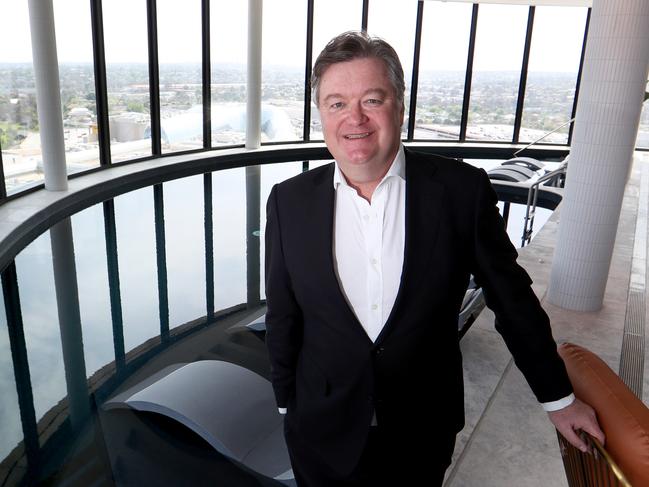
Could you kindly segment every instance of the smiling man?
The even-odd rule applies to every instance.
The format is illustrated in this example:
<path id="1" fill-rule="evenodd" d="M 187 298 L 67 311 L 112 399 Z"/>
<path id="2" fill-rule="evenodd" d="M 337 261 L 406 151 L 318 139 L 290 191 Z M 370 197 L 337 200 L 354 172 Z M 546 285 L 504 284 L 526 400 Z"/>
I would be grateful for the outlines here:
<path id="1" fill-rule="evenodd" d="M 462 368 L 456 320 L 471 273 L 483 288 L 487 304 L 496 314 L 496 329 L 502 334 L 519 367 L 555 426 L 576 446 L 585 447 L 573 430 L 582 428 L 604 441 L 592 408 L 575 399 L 563 364 L 557 353 L 548 320 L 530 286 L 532 280 L 516 262 L 516 256 L 496 207 L 497 199 L 484 172 L 457 161 L 406 150 L 401 143 L 400 131 L 404 116 L 404 74 L 395 51 L 385 41 L 354 31 L 334 37 L 315 61 L 312 79 L 314 98 L 320 112 L 325 141 L 336 162 L 275 185 L 268 200 L 266 238 L 267 344 L 271 362 L 271 377 L 280 412 L 285 413 L 285 434 L 295 476 L 300 487 L 441 485 L 454 448 L 456 434 L 464 425 Z"/>
<path id="2" fill-rule="evenodd" d="M 395 158 L 400 146 L 400 132 L 404 116 L 403 92 L 400 97 L 390 83 L 386 65 L 380 58 L 368 57 L 330 65 L 321 79 L 315 95 L 317 100 L 323 126 L 324 137 L 328 147 L 349 184 L 369 203 L 373 192 L 387 172 Z"/>

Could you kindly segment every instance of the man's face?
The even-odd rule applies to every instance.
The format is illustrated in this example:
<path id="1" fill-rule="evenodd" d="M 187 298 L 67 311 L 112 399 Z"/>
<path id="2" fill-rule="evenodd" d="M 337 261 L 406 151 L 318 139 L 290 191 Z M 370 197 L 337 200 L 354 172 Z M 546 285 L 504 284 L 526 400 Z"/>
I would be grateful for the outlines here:
<path id="1" fill-rule="evenodd" d="M 400 142 L 400 129 L 403 122 L 404 111 L 388 78 L 386 67 L 381 60 L 374 58 L 363 58 L 334 64 L 325 71 L 320 83 L 318 105 L 322 123 L 325 142 L 347 178 L 354 183 L 366 183 L 383 176 L 396 155 Z"/>

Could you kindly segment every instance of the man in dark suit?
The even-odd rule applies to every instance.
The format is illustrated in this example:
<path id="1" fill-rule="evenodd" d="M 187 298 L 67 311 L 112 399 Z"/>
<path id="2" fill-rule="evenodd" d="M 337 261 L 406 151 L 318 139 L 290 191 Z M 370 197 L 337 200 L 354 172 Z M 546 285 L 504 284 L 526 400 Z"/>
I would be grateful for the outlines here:
<path id="1" fill-rule="evenodd" d="M 295 475 L 299 486 L 440 485 L 451 458 L 457 433 L 464 425 L 462 367 L 456 320 L 471 273 L 483 288 L 488 306 L 495 312 L 498 329 L 535 394 L 559 430 L 578 447 L 585 447 L 573 430 L 581 428 L 604 440 L 591 408 L 576 400 L 551 334 L 549 322 L 530 286 L 532 280 L 516 262 L 517 255 L 507 236 L 496 206 L 497 199 L 484 172 L 460 162 L 404 149 L 399 138 L 404 115 L 404 75 L 396 53 L 386 42 L 354 31 L 333 38 L 315 62 L 312 83 L 326 143 L 336 162 L 310 171 L 275 186 L 268 200 L 266 238 L 267 343 L 272 367 L 272 381 L 280 411 L 286 412 L 285 433 Z"/>

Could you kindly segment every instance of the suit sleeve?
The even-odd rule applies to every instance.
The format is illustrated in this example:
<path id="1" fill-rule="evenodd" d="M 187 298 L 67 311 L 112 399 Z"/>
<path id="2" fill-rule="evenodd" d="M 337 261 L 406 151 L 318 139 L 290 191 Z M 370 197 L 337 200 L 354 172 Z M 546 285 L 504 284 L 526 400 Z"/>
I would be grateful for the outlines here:
<path id="1" fill-rule="evenodd" d="M 302 314 L 294 294 L 284 255 L 278 198 L 278 188 L 276 185 L 272 190 L 267 203 L 267 219 L 265 235 L 265 246 L 266 254 L 265 261 L 267 309 L 266 318 L 266 343 L 269 353 L 271 368 L 271 380 L 274 390 L 278 407 L 286 408 L 295 390 L 295 370 L 302 339 Z"/>
<path id="2" fill-rule="evenodd" d="M 565 397 L 573 392 L 563 362 L 557 352 L 548 317 L 531 287 L 532 280 L 522 267 L 516 263 L 517 253 L 506 232 L 504 223 L 496 206 L 498 199 L 485 172 L 481 170 L 476 199 L 474 238 L 474 275 L 477 283 L 482 286 L 487 306 L 495 313 L 497 330 L 502 336 L 516 363 L 539 401 L 543 403 L 554 401 Z"/>

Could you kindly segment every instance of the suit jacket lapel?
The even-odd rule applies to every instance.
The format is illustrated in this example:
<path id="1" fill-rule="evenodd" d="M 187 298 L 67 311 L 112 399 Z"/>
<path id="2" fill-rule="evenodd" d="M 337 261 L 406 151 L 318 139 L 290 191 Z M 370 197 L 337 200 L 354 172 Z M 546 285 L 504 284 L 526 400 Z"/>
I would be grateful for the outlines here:
<path id="1" fill-rule="evenodd" d="M 432 283 L 421 282 L 420 277 L 428 267 L 439 231 L 439 225 L 444 199 L 444 186 L 435 180 L 434 175 L 436 168 L 434 164 L 411 152 L 406 149 L 406 189 L 404 262 L 398 294 L 391 312 L 380 334 L 375 343 L 379 344 L 389 335 L 398 324 L 400 318 L 407 310 L 409 296 L 416 292 L 416 287 L 423 285 L 432 285 Z"/>
<path id="2" fill-rule="evenodd" d="M 333 162 L 329 171 L 322 172 L 314 181 L 313 194 L 304 198 L 305 204 L 311 205 L 307 214 L 313 216 L 304 230 L 306 239 L 314 250 L 314 256 L 325 256 L 314 262 L 314 280 L 321 282 L 323 292 L 329 294 L 333 309 L 338 310 L 344 317 L 340 325 L 348 327 L 350 322 L 354 323 L 353 329 L 366 340 L 370 341 L 365 331 L 347 301 L 341 288 L 335 272 L 333 252 L 333 237 L 335 194 L 333 186 Z"/>

